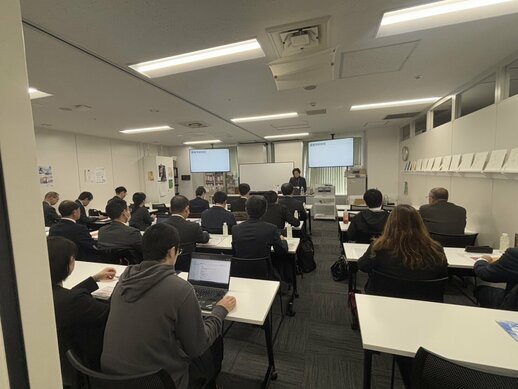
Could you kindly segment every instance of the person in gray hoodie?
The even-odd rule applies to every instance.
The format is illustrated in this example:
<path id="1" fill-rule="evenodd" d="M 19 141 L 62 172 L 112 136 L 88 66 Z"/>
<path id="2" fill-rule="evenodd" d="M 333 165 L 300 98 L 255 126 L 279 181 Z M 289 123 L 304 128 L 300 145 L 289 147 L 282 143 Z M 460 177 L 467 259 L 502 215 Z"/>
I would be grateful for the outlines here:
<path id="1" fill-rule="evenodd" d="M 119 281 L 112 294 L 109 315 L 105 331 L 101 365 L 102 372 L 116 374 L 138 374 L 164 369 L 170 374 L 178 389 L 185 389 L 191 383 L 200 379 L 213 381 L 221 369 L 222 351 L 222 324 L 227 314 L 235 308 L 236 302 L 234 297 L 226 296 L 215 306 L 210 316 L 203 316 L 193 288 L 189 283 L 177 276 L 174 267 L 179 251 L 180 240 L 178 232 L 174 227 L 166 223 L 161 223 L 149 227 L 144 234 L 142 244 L 144 261 L 137 265 L 129 266 L 120 277 Z"/>

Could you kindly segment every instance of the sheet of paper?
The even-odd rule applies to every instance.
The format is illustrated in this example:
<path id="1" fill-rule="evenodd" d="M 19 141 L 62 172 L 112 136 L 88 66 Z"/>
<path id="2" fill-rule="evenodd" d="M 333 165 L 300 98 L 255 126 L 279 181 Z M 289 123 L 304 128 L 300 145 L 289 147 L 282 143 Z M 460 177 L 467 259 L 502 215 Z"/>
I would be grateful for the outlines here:
<path id="1" fill-rule="evenodd" d="M 424 160 L 420 159 L 417 161 L 416 170 L 417 171 L 422 171 L 423 169 L 422 170 L 423 161 Z"/>
<path id="2" fill-rule="evenodd" d="M 434 171 L 440 171 L 441 167 L 442 157 L 436 157 L 434 161 L 434 163 L 432 169 Z"/>
<path id="3" fill-rule="evenodd" d="M 461 162 L 459 166 L 459 171 L 469 171 L 471 167 L 473 160 L 474 154 L 472 153 L 466 153 L 468 154 L 463 154 L 462 157 Z"/>
<path id="4" fill-rule="evenodd" d="M 507 154 L 507 150 L 503 149 L 505 150 L 495 150 L 491 152 L 491 155 L 489 160 L 484 171 L 489 172 L 499 172 L 503 169 L 502 168 L 505 158 Z"/>
<path id="5" fill-rule="evenodd" d="M 505 331 L 516 341 L 518 342 L 518 322 L 508 321 L 503 321 L 505 320 L 498 321 L 497 319 L 497 322 L 502 328 Z"/>
<path id="6" fill-rule="evenodd" d="M 470 170 L 475 171 L 481 172 L 484 168 L 484 166 L 487 160 L 488 152 L 480 152 L 475 154 L 473 162 Z"/>
<path id="7" fill-rule="evenodd" d="M 456 171 L 460 168 L 459 167 L 461 156 L 462 155 L 458 154 L 452 156 L 451 162 L 449 170 L 452 171 Z"/>
<path id="8" fill-rule="evenodd" d="M 515 149 L 511 149 L 509 156 L 504 168 L 504 171 L 509 172 L 518 172 L 518 148 L 513 148 Z"/>
<path id="9" fill-rule="evenodd" d="M 447 171 L 450 169 L 451 159 L 452 161 L 452 156 L 444 156 L 442 162 L 440 171 Z"/>

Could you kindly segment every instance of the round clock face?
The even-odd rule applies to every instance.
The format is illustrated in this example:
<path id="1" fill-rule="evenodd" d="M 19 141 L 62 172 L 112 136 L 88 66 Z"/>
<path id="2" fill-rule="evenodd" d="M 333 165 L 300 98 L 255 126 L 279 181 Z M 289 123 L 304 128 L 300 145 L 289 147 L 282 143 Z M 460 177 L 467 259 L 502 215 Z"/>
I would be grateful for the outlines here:
<path id="1" fill-rule="evenodd" d="M 403 161 L 407 161 L 409 157 L 409 148 L 406 146 L 405 145 L 402 149 L 402 155 L 401 153 L 402 159 Z"/>

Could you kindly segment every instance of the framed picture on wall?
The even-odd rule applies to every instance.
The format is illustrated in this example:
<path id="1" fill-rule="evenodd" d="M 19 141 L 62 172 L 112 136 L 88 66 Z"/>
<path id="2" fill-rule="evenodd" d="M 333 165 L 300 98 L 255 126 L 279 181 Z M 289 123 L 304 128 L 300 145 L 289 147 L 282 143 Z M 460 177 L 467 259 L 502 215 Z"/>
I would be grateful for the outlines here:
<path id="1" fill-rule="evenodd" d="M 158 173 L 159 181 L 162 182 L 166 182 L 167 180 L 166 166 L 161 164 L 159 165 L 158 166 Z"/>

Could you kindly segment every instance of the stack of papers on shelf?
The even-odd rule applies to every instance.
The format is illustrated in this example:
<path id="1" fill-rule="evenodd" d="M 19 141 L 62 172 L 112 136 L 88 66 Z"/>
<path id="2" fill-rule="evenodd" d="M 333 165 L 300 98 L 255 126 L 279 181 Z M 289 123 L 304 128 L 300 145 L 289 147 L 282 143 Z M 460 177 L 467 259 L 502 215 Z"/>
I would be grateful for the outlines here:
<path id="1" fill-rule="evenodd" d="M 462 159 L 458 169 L 461 172 L 465 171 L 469 171 L 471 168 L 471 167 L 473 160 L 474 154 L 472 153 L 462 154 Z"/>
<path id="2" fill-rule="evenodd" d="M 505 172 L 514 173 L 518 173 L 518 148 L 514 148 L 516 149 L 512 149 L 510 153 L 507 161 L 504 167 L 503 171 Z"/>
<path id="3" fill-rule="evenodd" d="M 442 161 L 441 168 L 440 170 L 443 171 L 449 171 L 452 158 L 452 156 L 445 156 Z"/>
<path id="4" fill-rule="evenodd" d="M 489 160 L 484 171 L 485 172 L 501 172 L 506 155 L 507 154 L 507 150 L 496 150 L 491 152 L 491 155 Z"/>
<path id="5" fill-rule="evenodd" d="M 451 162 L 449 170 L 452 171 L 458 171 L 460 163 L 461 157 L 460 153 L 456 155 L 453 155 L 451 159 Z"/>

